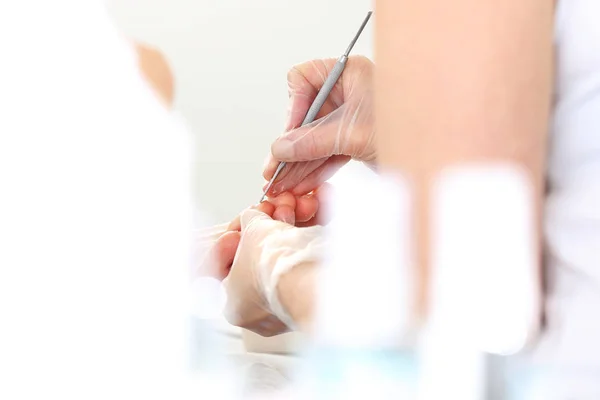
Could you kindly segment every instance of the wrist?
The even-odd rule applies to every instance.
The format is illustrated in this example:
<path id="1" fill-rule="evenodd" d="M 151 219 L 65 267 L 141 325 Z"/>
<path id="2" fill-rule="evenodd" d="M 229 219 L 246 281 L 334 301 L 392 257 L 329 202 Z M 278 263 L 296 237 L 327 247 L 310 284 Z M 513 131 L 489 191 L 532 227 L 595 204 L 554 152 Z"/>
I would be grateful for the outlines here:
<path id="1" fill-rule="evenodd" d="M 316 277 L 317 268 L 315 263 L 311 262 L 307 262 L 296 266 L 285 273 L 281 275 L 275 289 L 277 298 L 283 310 L 301 331 L 306 331 L 310 329 L 313 314 Z"/>

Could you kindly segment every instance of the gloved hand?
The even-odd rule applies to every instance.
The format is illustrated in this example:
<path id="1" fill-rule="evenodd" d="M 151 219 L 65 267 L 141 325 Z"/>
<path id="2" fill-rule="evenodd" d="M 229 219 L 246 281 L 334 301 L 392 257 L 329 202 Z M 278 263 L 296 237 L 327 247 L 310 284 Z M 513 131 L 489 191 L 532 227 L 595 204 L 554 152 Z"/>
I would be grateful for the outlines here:
<path id="1" fill-rule="evenodd" d="M 296 266 L 309 264 L 314 265 L 320 257 L 322 241 L 322 226 L 316 225 L 311 227 L 299 228 L 273 219 L 267 214 L 255 209 L 250 209 L 241 214 L 241 237 L 232 267 L 227 277 L 223 282 L 227 293 L 227 303 L 225 309 L 225 317 L 232 324 L 252 331 L 263 336 L 273 336 L 294 328 L 294 321 L 281 304 L 277 291 L 277 287 L 280 277 Z"/>
<path id="2" fill-rule="evenodd" d="M 328 179 L 340 168 L 352 158 L 374 166 L 376 159 L 374 138 L 375 134 L 373 94 L 373 83 L 374 65 L 369 59 L 359 56 L 349 57 L 346 68 L 317 116 L 317 120 L 309 125 L 299 128 L 308 110 L 330 71 L 336 63 L 336 59 L 311 61 L 292 68 L 288 74 L 288 85 L 290 104 L 286 132 L 273 143 L 263 173 L 264 179 L 271 179 L 280 161 L 295 163 L 286 166 L 268 193 L 274 196 L 284 191 L 290 191 L 296 195 L 302 195 L 311 191 Z"/>
<path id="3" fill-rule="evenodd" d="M 222 280 L 226 277 L 233 262 L 241 236 L 241 214 L 229 223 L 219 225 L 197 231 L 195 237 L 195 246 L 193 260 L 194 269 L 192 279 L 199 277 L 211 277 Z M 258 205 L 251 207 L 275 219 L 291 225 L 303 227 L 327 223 L 327 216 L 324 212 L 327 193 L 331 190 L 329 185 L 325 184 L 309 194 L 302 196 L 294 196 L 289 193 L 285 192 L 276 197 L 270 198 Z"/>

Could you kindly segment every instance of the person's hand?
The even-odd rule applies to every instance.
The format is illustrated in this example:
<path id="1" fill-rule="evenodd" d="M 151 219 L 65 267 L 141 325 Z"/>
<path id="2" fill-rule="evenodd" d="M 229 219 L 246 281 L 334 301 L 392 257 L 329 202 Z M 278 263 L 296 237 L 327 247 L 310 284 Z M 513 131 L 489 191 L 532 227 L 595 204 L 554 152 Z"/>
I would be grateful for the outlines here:
<path id="1" fill-rule="evenodd" d="M 314 268 L 315 263 L 320 254 L 320 247 L 322 243 L 322 226 L 316 226 L 301 228 L 273 219 L 267 214 L 255 209 L 244 211 L 240 217 L 241 237 L 231 270 L 223 282 L 227 295 L 227 301 L 224 314 L 227 320 L 232 324 L 252 331 L 263 336 L 271 336 L 286 332 L 295 325 L 292 318 L 282 305 L 278 296 L 278 285 L 280 278 L 295 267 L 310 265 Z"/>
<path id="2" fill-rule="evenodd" d="M 373 94 L 373 81 L 374 65 L 369 59 L 359 56 L 354 56 L 349 58 L 346 68 L 319 113 L 315 122 L 299 128 L 309 108 L 332 68 L 336 64 L 336 59 L 330 59 L 306 62 L 291 69 L 288 75 L 290 106 L 286 132 L 272 144 L 271 153 L 264 168 L 263 177 L 270 181 L 280 161 L 290 162 L 281 172 L 268 194 L 275 195 L 285 191 L 290 191 L 296 195 L 303 195 L 313 190 L 329 178 L 351 159 L 362 161 L 371 166 L 375 165 L 376 156 L 374 139 L 375 133 Z"/>
<path id="3" fill-rule="evenodd" d="M 233 262 L 241 236 L 241 220 L 239 215 L 229 223 L 201 230 L 197 234 L 195 240 L 195 253 L 193 262 L 195 267 L 194 276 L 211 277 L 222 280 L 227 276 Z M 270 198 L 258 205 L 251 207 L 277 220 L 293 225 L 304 227 L 327 223 L 325 202 L 330 189 L 329 184 L 325 184 L 313 192 L 303 196 L 295 196 L 286 192 L 276 197 Z"/>

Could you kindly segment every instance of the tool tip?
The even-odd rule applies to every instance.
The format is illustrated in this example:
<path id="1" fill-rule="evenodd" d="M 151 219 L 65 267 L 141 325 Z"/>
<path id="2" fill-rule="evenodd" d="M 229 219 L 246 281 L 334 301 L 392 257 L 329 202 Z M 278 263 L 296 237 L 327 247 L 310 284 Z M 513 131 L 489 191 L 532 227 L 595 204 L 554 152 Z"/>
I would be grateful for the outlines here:
<path id="1" fill-rule="evenodd" d="M 348 57 L 358 39 L 362 33 L 373 13 L 372 11 L 369 11 L 366 16 L 361 25 L 358 31 L 354 37 L 352 41 L 346 50 L 344 54 L 347 58 Z"/>

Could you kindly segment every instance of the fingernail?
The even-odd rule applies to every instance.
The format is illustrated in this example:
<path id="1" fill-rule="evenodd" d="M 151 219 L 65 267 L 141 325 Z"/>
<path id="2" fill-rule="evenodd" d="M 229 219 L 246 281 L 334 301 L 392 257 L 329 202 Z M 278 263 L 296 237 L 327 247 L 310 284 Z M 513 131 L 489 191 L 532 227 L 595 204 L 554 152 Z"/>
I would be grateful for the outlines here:
<path id="1" fill-rule="evenodd" d="M 293 143 L 289 140 L 284 138 L 275 142 L 272 147 L 272 152 L 274 156 L 278 159 L 283 160 L 288 160 L 293 159 L 294 155 L 294 148 Z"/>

